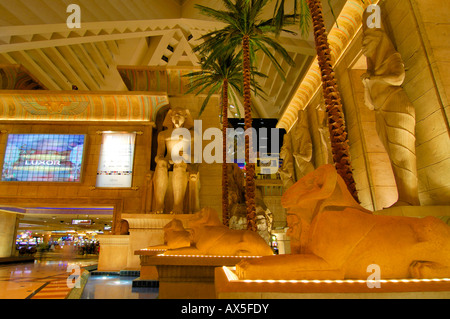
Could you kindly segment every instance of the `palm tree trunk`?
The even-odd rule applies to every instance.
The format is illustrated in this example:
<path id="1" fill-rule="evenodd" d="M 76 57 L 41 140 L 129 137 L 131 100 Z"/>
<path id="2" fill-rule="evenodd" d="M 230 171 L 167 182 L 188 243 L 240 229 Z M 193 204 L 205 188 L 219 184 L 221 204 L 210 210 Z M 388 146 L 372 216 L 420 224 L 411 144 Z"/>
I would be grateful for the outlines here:
<path id="1" fill-rule="evenodd" d="M 322 75 L 323 92 L 327 111 L 333 157 L 336 169 L 339 174 L 344 180 L 350 192 L 357 202 L 359 202 L 355 183 L 352 172 L 348 142 L 341 100 L 332 66 L 331 53 L 328 42 L 324 21 L 321 0 L 307 0 L 313 22 L 315 41 L 319 64 Z"/>
<path id="2" fill-rule="evenodd" d="M 222 94 L 222 129 L 223 151 L 222 174 L 222 218 L 224 226 L 229 226 L 228 201 L 228 183 L 227 160 L 227 141 L 226 134 L 228 126 L 228 81 L 226 78 L 223 83 Z"/>
<path id="3" fill-rule="evenodd" d="M 246 173 L 246 191 L 247 219 L 247 229 L 253 231 L 257 231 L 256 222 L 255 188 L 255 167 L 254 163 L 250 163 L 250 154 L 251 136 L 247 135 L 245 137 L 245 151 Z M 246 130 L 252 127 L 251 102 L 251 73 L 250 50 L 249 36 L 245 35 L 242 42 L 243 50 L 243 73 L 244 79 L 243 86 L 244 110 L 245 114 L 244 118 L 245 126 L 245 130 Z"/>

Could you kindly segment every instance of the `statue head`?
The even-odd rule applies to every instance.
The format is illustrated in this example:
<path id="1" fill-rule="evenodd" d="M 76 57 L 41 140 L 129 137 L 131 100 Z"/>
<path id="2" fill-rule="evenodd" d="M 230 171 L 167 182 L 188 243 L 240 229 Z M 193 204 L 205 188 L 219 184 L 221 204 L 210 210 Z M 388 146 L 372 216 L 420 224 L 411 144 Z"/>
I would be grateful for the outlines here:
<path id="1" fill-rule="evenodd" d="M 194 125 L 193 119 L 188 109 L 181 108 L 179 107 L 175 107 L 177 108 L 170 109 L 167 114 L 164 120 L 163 126 L 167 128 L 179 128 L 183 127 L 189 129 L 191 129 Z"/>
<path id="2" fill-rule="evenodd" d="M 373 58 L 377 52 L 378 49 L 384 35 L 384 31 L 380 29 L 367 29 L 364 33 L 363 41 L 362 46 L 362 53 L 368 58 Z"/>
<path id="3" fill-rule="evenodd" d="M 370 13 L 365 11 L 363 15 L 363 34 L 362 53 L 367 57 L 368 70 L 376 70 L 385 60 L 389 56 L 397 52 L 392 42 L 387 33 L 385 24 L 381 16 L 379 17 L 380 21 L 379 27 L 375 26 L 369 26 L 367 19 L 369 19 Z"/>
<path id="4" fill-rule="evenodd" d="M 175 249 L 185 247 L 190 247 L 191 243 L 190 233 L 184 228 L 182 223 L 179 219 L 174 219 L 164 227 L 164 241 L 169 249 Z"/>
<path id="5" fill-rule="evenodd" d="M 281 202 L 282 206 L 287 209 L 288 214 L 294 214 L 310 223 L 315 216 L 328 208 L 335 210 L 342 210 L 348 207 L 356 208 L 363 211 L 368 212 L 355 201 L 342 178 L 337 172 L 334 166 L 330 164 L 325 164 L 303 177 L 292 186 L 283 194 Z"/>
<path id="6" fill-rule="evenodd" d="M 207 207 L 206 207 L 194 214 L 193 218 L 189 221 L 189 227 L 191 228 L 209 226 L 223 226 L 223 225 L 220 220 L 216 211 L 211 208 Z"/>
<path id="7" fill-rule="evenodd" d="M 305 110 L 304 109 L 300 109 L 298 112 L 298 121 L 299 125 L 303 127 L 307 126 L 307 115 Z"/>

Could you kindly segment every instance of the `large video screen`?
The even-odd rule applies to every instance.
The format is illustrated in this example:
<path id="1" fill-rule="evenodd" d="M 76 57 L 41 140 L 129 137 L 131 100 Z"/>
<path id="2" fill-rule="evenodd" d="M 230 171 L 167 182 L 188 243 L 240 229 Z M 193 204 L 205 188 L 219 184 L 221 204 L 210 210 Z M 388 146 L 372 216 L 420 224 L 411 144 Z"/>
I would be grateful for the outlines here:
<path id="1" fill-rule="evenodd" d="M 53 134 L 9 134 L 8 136 L 3 165 L 2 176 L 2 181 L 37 182 L 80 182 L 83 160 L 85 140 L 85 135 Z"/>

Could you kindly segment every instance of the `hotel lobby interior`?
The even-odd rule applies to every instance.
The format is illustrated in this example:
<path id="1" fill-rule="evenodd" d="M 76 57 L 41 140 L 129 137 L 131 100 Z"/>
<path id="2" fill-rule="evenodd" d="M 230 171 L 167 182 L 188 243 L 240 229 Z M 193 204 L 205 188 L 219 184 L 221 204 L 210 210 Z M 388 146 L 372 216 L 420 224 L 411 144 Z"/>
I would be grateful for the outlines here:
<path id="1" fill-rule="evenodd" d="M 445 0 L 165 0 L 0 0 L 0 281 L 0 299 L 91 299 L 216 300 L 260 300 L 245 313 L 266 314 L 263 300 L 336 299 L 449 299 L 450 295 L 450 95 L 449 57 L 450 7 Z M 193 314 L 202 309 L 189 307 L 175 310 Z"/>

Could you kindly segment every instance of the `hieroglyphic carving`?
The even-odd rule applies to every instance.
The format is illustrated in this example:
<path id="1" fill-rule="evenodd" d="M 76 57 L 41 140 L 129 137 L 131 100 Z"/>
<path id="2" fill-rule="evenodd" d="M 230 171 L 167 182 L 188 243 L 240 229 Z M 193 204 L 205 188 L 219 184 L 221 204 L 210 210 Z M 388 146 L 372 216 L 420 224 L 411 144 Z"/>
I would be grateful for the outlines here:
<path id="1" fill-rule="evenodd" d="M 32 102 L 21 102 L 21 104 L 25 109 L 28 113 L 35 115 L 54 115 L 58 114 L 65 115 L 76 115 L 80 114 L 85 111 L 89 104 L 89 102 L 85 101 L 73 101 L 69 102 L 63 101 L 36 101 Z"/>
<path id="2" fill-rule="evenodd" d="M 0 90 L 0 120 L 20 120 L 31 121 L 35 120 L 62 121 L 136 121 L 149 122 L 154 121 L 155 112 L 160 108 L 168 104 L 168 97 L 164 95 L 128 94 L 116 94 L 93 92 L 44 91 L 40 90 L 32 91 L 6 90 Z"/>

